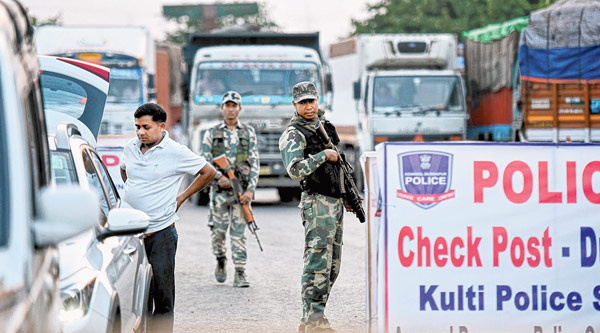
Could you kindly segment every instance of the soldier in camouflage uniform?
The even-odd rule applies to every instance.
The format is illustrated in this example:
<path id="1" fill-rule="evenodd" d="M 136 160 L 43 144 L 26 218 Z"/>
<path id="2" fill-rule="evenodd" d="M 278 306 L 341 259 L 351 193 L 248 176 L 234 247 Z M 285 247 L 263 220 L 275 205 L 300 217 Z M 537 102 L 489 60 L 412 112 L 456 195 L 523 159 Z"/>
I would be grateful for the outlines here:
<path id="1" fill-rule="evenodd" d="M 241 97 L 239 93 L 233 91 L 229 91 L 224 94 L 221 107 L 224 114 L 224 122 L 217 125 L 207 130 L 203 137 L 202 144 L 202 156 L 211 163 L 215 157 L 225 154 L 230 165 L 234 166 L 236 175 L 245 191 L 240 200 L 244 203 L 250 204 L 258 181 L 259 161 L 256 132 L 252 127 L 242 123 L 237 119 L 241 108 Z M 212 250 L 217 259 L 215 274 L 217 281 L 221 283 L 226 280 L 226 233 L 229 228 L 231 241 L 232 259 L 235 266 L 233 287 L 250 287 L 245 274 L 245 268 L 247 257 L 245 231 L 247 223 L 242 214 L 241 205 L 232 203 L 233 190 L 224 170 L 215 165 L 217 172 L 215 179 L 215 184 L 211 187 L 210 196 L 209 226 L 211 230 Z"/>
<path id="2" fill-rule="evenodd" d="M 302 222 L 305 229 L 304 267 L 301 280 L 302 286 L 303 315 L 299 329 L 302 332 L 333 331 L 324 315 L 324 311 L 331 289 L 340 271 L 343 227 L 343 201 L 341 197 L 339 171 L 334 164 L 340 157 L 335 150 L 326 149 L 319 139 L 313 127 L 319 118 L 335 145 L 339 141 L 335 128 L 323 118 L 324 111 L 318 107 L 318 95 L 315 85 L 310 82 L 300 82 L 293 87 L 293 104 L 296 112 L 287 128 L 279 139 L 279 147 L 286 170 L 292 179 L 299 180 L 303 191 L 300 204 Z"/>

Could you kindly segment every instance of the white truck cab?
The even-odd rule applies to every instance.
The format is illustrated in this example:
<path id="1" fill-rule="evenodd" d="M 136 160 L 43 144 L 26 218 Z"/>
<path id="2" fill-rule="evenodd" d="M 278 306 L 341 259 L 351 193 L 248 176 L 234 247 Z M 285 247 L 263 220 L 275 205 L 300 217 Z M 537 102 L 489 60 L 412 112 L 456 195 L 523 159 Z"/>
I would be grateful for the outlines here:
<path id="1" fill-rule="evenodd" d="M 336 63 L 344 63 L 345 71 L 351 71 L 354 82 L 353 89 L 337 89 L 333 107 L 337 114 L 337 108 L 349 108 L 341 99 L 350 100 L 354 99 L 358 118 L 357 131 L 361 152 L 373 150 L 377 143 L 388 141 L 406 141 L 419 140 L 432 141 L 465 139 L 466 135 L 468 114 L 466 108 L 464 83 L 461 74 L 455 70 L 456 54 L 456 37 L 451 34 L 365 34 L 330 46 L 330 60 L 335 77 L 340 67 Z M 336 95 L 338 91 L 348 93 L 352 92 L 353 96 Z"/>
<path id="2" fill-rule="evenodd" d="M 285 34 L 266 32 L 239 32 L 234 33 L 206 33 L 192 35 L 186 47 L 186 59 L 190 76 L 189 85 L 189 96 L 187 121 L 190 134 L 190 146 L 194 152 L 200 152 L 202 133 L 208 128 L 223 121 L 223 114 L 220 108 L 223 94 L 227 91 L 234 90 L 242 95 L 242 110 L 239 116 L 241 121 L 250 125 L 256 129 L 260 159 L 260 175 L 257 187 L 266 187 L 277 188 L 282 201 L 291 201 L 294 195 L 300 195 L 298 182 L 289 178 L 282 163 L 278 143 L 280 135 L 288 125 L 294 111 L 292 104 L 292 87 L 297 83 L 303 81 L 313 81 L 319 92 L 321 107 L 329 108 L 331 91 L 329 68 L 320 55 L 318 33 L 296 34 Z"/>

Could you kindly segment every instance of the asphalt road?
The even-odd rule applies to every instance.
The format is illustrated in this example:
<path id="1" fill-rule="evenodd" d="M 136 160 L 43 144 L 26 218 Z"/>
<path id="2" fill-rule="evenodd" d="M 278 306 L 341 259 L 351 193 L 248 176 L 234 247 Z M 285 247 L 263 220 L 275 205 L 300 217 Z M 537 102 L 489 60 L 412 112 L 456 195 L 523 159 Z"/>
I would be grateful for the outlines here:
<path id="1" fill-rule="evenodd" d="M 230 247 L 228 242 L 227 282 L 221 284 L 215 281 L 214 274 L 216 261 L 210 250 L 210 237 L 207 222 L 208 207 L 196 206 L 190 202 L 185 203 L 179 211 L 180 220 L 176 223 L 179 239 L 176 261 L 176 281 L 175 332 L 296 332 L 301 314 L 300 281 L 302 268 L 303 230 L 296 202 L 281 204 L 275 191 L 259 190 L 253 208 L 259 229 L 259 236 L 264 249 L 262 254 L 252 234 L 247 231 L 248 262 L 246 271 L 251 287 L 242 289 L 232 287 L 234 267 L 230 259 Z M 365 253 L 364 226 L 350 213 L 346 213 L 341 273 L 333 288 L 325 313 L 334 328 L 339 332 L 365 332 Z"/>

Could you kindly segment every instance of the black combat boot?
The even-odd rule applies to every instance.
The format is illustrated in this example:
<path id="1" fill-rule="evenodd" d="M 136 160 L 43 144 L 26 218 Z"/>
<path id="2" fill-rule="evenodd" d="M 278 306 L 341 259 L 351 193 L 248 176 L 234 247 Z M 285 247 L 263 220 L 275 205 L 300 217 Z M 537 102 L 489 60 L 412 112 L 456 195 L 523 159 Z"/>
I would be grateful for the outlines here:
<path id="1" fill-rule="evenodd" d="M 246 274 L 245 276 L 244 268 L 236 268 L 235 273 L 233 285 L 235 287 L 242 288 L 249 287 L 249 283 L 246 279 Z"/>
<path id="2" fill-rule="evenodd" d="M 215 271 L 215 277 L 217 281 L 217 282 L 221 283 L 225 282 L 227 275 L 225 265 L 226 267 L 226 261 L 227 261 L 226 257 L 222 256 L 224 257 L 217 257 L 217 265 Z"/>

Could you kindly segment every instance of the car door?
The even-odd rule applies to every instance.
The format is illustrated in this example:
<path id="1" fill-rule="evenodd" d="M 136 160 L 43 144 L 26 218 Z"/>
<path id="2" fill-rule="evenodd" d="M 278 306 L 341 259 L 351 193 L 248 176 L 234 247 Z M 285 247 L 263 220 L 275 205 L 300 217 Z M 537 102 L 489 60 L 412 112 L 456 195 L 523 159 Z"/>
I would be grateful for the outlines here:
<path id="1" fill-rule="evenodd" d="M 145 295 L 140 292 L 138 286 L 145 284 L 145 277 L 144 270 L 140 269 L 145 260 L 145 250 L 141 239 L 142 234 L 130 236 L 120 236 L 110 237 L 105 240 L 111 242 L 110 238 L 117 242 L 113 268 L 114 276 L 114 285 L 119 294 L 123 326 L 128 331 L 134 326 L 138 316 L 140 316 L 143 310 L 139 306 L 143 304 L 139 299 Z M 95 165 L 98 176 L 102 181 L 102 185 L 108 200 L 112 209 L 121 206 L 122 202 L 108 173 L 98 154 L 93 149 L 88 149 L 87 151 Z"/>

